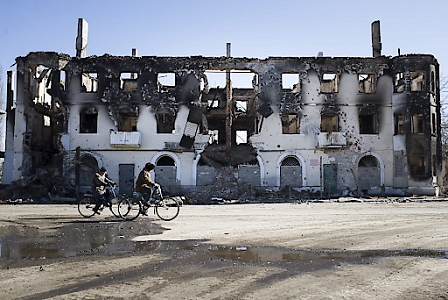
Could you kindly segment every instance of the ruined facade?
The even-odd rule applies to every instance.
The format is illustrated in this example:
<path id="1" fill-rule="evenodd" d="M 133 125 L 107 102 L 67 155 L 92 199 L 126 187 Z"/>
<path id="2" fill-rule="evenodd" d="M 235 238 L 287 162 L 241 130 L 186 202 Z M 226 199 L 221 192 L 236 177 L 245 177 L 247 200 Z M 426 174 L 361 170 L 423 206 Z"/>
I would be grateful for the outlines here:
<path id="1" fill-rule="evenodd" d="M 271 57 L 264 59 L 231 57 L 229 43 L 226 57 L 170 57 L 138 56 L 135 49 L 132 56 L 86 56 L 85 25 L 81 19 L 76 57 L 53 52 L 33 52 L 17 59 L 16 86 L 8 85 L 7 136 L 3 179 L 6 184 L 45 170 L 60 177 L 69 178 L 82 188 L 89 185 L 92 172 L 102 166 L 106 167 L 111 178 L 119 183 L 120 192 L 130 192 L 139 171 L 149 160 L 156 165 L 155 180 L 165 187 L 207 186 L 216 184 L 215 179 L 223 168 L 230 170 L 237 182 L 259 188 L 279 189 L 286 186 L 300 192 L 311 191 L 323 196 L 360 195 L 435 195 L 441 183 L 440 101 L 439 96 L 439 64 L 433 56 L 416 54 L 382 57 L 378 23 L 372 25 L 373 57 Z M 14 72 L 8 72 L 8 84 Z"/>

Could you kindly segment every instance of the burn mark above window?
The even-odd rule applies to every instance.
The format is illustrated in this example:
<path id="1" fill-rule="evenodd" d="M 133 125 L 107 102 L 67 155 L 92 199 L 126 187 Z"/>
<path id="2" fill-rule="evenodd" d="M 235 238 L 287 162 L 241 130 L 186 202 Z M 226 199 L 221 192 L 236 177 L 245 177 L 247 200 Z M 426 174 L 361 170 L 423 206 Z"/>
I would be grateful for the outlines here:
<path id="1" fill-rule="evenodd" d="M 335 73 L 324 73 L 322 74 L 321 85 L 321 92 L 324 93 L 337 93 L 338 91 L 339 79 L 339 75 Z"/>
<path id="2" fill-rule="evenodd" d="M 367 94 L 376 92 L 376 86 L 377 82 L 376 75 L 374 74 L 358 74 L 358 79 L 359 93 L 367 93 Z"/>

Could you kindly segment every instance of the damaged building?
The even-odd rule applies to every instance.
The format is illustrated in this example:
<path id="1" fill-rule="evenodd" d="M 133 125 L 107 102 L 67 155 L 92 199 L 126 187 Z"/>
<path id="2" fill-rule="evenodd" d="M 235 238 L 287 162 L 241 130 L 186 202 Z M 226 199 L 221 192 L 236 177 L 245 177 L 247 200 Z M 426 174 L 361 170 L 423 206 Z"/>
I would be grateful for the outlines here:
<path id="1" fill-rule="evenodd" d="M 77 192 L 89 186 L 93 171 L 105 166 L 111 178 L 118 183 L 121 194 L 131 192 L 138 173 L 149 160 L 156 165 L 154 177 L 166 190 L 175 189 L 181 193 L 216 189 L 207 196 L 219 196 L 219 189 L 236 190 L 244 185 L 252 196 L 256 191 L 289 189 L 297 193 L 324 197 L 376 195 L 437 195 L 442 180 L 440 127 L 439 66 L 435 56 L 423 54 L 399 54 L 393 57 L 382 55 L 378 20 L 372 24 L 373 57 L 326 57 L 321 53 L 315 57 L 270 57 L 263 59 L 231 56 L 231 45 L 227 43 L 227 55 L 220 57 L 179 57 L 139 56 L 134 48 L 131 56 L 87 56 L 87 22 L 79 19 L 76 56 L 52 52 L 32 52 L 16 59 L 16 72 L 8 71 L 8 97 L 6 146 L 3 179 L 4 183 L 48 176 L 66 180 L 65 184 L 75 186 Z M 45 186 L 49 179 L 40 179 Z M 231 194 L 230 198 L 242 196 Z"/>

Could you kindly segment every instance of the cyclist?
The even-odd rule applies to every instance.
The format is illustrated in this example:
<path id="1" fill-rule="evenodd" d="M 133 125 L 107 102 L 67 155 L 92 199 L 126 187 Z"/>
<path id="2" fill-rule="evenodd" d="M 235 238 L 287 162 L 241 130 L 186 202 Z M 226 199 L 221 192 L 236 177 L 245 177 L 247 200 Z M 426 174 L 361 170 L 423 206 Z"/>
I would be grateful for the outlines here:
<path id="1" fill-rule="evenodd" d="M 91 187 L 91 191 L 94 197 L 98 200 L 94 208 L 95 214 L 100 214 L 99 209 L 102 204 L 107 206 L 109 203 L 111 195 L 110 191 L 106 189 L 107 184 L 108 185 L 116 186 L 116 183 L 107 177 L 107 170 L 103 167 L 97 172 L 93 178 Z"/>
<path id="2" fill-rule="evenodd" d="M 142 193 L 144 196 L 144 204 L 147 205 L 148 203 L 149 198 L 151 194 L 151 189 L 155 187 L 155 188 L 159 188 L 161 186 L 152 180 L 150 172 L 155 169 L 155 165 L 149 162 L 148 161 L 143 169 L 139 174 L 136 183 L 135 188 L 135 192 Z"/>

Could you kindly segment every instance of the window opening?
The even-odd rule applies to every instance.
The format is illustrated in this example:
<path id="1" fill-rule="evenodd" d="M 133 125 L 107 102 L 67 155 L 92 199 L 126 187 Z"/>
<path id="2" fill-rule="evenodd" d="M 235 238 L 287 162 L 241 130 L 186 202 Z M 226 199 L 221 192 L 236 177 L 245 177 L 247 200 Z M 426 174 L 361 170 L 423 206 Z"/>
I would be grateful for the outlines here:
<path id="1" fill-rule="evenodd" d="M 82 92 L 97 92 L 98 90 L 98 73 L 83 73 L 82 76 Z"/>
<path id="2" fill-rule="evenodd" d="M 209 144 L 218 144 L 219 140 L 219 130 L 209 130 Z"/>
<path id="3" fill-rule="evenodd" d="M 336 114 L 325 114 L 321 115 L 321 132 L 338 132 L 338 115 Z"/>
<path id="4" fill-rule="evenodd" d="M 424 115 L 422 114 L 413 114 L 411 120 L 411 132 L 414 133 L 424 133 L 426 132 L 424 119 Z"/>
<path id="5" fill-rule="evenodd" d="M 157 166 L 175 166 L 175 161 L 170 156 L 164 155 L 165 156 L 161 156 L 157 161 Z"/>
<path id="6" fill-rule="evenodd" d="M 118 125 L 118 131 L 130 132 L 134 132 L 137 131 L 137 117 L 135 116 L 124 115 L 120 115 Z"/>
<path id="7" fill-rule="evenodd" d="M 425 71 L 413 71 L 415 72 L 411 72 L 411 91 L 424 91 L 425 89 Z"/>
<path id="8" fill-rule="evenodd" d="M 297 158 L 290 156 L 289 156 L 282 160 L 281 166 L 300 166 L 300 163 Z"/>
<path id="9" fill-rule="evenodd" d="M 232 88 L 243 88 L 250 89 L 254 88 L 255 83 L 258 82 L 258 74 L 252 72 L 247 70 L 231 70 L 231 74 Z"/>
<path id="10" fill-rule="evenodd" d="M 121 73 L 120 76 L 120 89 L 121 89 L 126 92 L 136 92 L 137 90 L 137 74 L 135 73 Z"/>
<path id="11" fill-rule="evenodd" d="M 431 71 L 431 78 L 430 82 L 431 86 L 430 88 L 432 93 L 435 93 L 436 92 L 435 85 L 435 72 L 433 71 Z"/>
<path id="12" fill-rule="evenodd" d="M 208 84 L 210 88 L 225 88 L 226 84 L 226 73 L 225 71 L 217 70 L 210 70 L 204 72 L 207 78 Z"/>
<path id="13" fill-rule="evenodd" d="M 398 73 L 396 73 L 394 77 L 394 92 L 396 93 L 400 93 L 404 92 L 405 88 L 405 84 L 404 73 L 400 72 Z"/>
<path id="14" fill-rule="evenodd" d="M 284 114 L 281 116 L 282 126 L 282 133 L 285 134 L 299 134 L 300 132 L 300 119 L 299 115 L 295 114 Z"/>
<path id="15" fill-rule="evenodd" d="M 80 133 L 97 133 L 97 125 L 98 113 L 95 107 L 90 107 L 80 114 Z"/>
<path id="16" fill-rule="evenodd" d="M 237 145 L 242 144 L 247 144 L 247 130 L 236 130 L 236 143 Z"/>
<path id="17" fill-rule="evenodd" d="M 376 78 L 375 74 L 358 74 L 359 90 L 360 93 L 375 93 L 376 91 Z"/>
<path id="18" fill-rule="evenodd" d="M 377 134 L 378 132 L 378 128 L 377 115 L 375 114 L 364 114 L 359 116 L 359 126 L 360 134 Z"/>
<path id="19" fill-rule="evenodd" d="M 157 124 L 157 133 L 174 133 L 175 131 L 175 114 L 172 112 L 159 112 L 156 114 Z"/>
<path id="20" fill-rule="evenodd" d="M 237 100 L 235 104 L 236 104 L 236 110 L 240 112 L 247 112 L 247 101 L 241 101 Z"/>
<path id="21" fill-rule="evenodd" d="M 358 164 L 359 167 L 379 167 L 379 164 L 377 158 L 372 155 L 369 155 L 362 157 Z"/>
<path id="22" fill-rule="evenodd" d="M 321 88 L 321 92 L 324 93 L 331 93 L 338 92 L 338 84 L 339 78 L 338 74 L 334 73 L 325 73 L 322 75 Z"/>
<path id="23" fill-rule="evenodd" d="M 165 92 L 169 91 L 169 87 L 175 87 L 175 73 L 158 73 L 158 84 L 159 92 Z"/>
<path id="24" fill-rule="evenodd" d="M 51 126 L 51 120 L 49 116 L 45 115 L 43 117 L 44 124 L 42 124 L 46 127 L 47 127 Z"/>
<path id="25" fill-rule="evenodd" d="M 401 114 L 395 114 L 394 117 L 394 134 L 397 135 L 403 135 L 404 133 L 403 119 L 403 115 Z"/>
<path id="26" fill-rule="evenodd" d="M 301 90 L 300 77 L 298 73 L 283 73 L 282 76 L 282 89 L 285 91 L 296 93 L 300 92 Z"/>

